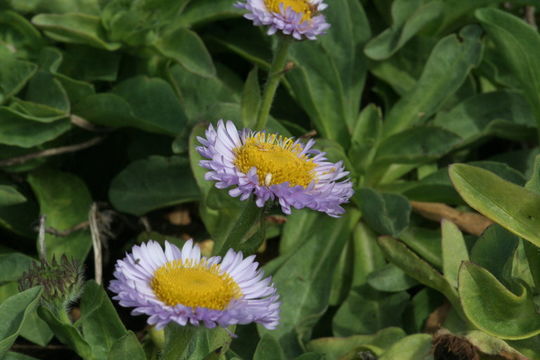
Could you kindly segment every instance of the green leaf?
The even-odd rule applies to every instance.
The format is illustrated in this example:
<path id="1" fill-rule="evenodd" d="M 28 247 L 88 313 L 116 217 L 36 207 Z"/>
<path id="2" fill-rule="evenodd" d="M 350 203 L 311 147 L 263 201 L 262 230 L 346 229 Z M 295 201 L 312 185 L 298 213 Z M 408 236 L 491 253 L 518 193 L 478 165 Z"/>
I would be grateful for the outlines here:
<path id="1" fill-rule="evenodd" d="M 350 351 L 364 349 L 371 349 L 375 350 L 375 348 L 386 349 L 401 339 L 405 337 L 405 333 L 401 328 L 395 327 L 390 327 L 381 330 L 374 334 L 366 335 L 356 335 L 344 338 L 334 337 L 328 337 L 311 340 L 306 346 L 307 350 L 326 355 L 326 360 L 339 360 Z"/>
<path id="2" fill-rule="evenodd" d="M 242 95 L 241 103 L 242 115 L 242 121 L 243 125 L 247 128 L 251 128 L 254 126 L 257 116 L 261 100 L 261 92 L 258 77 L 258 69 L 256 66 L 248 75 L 244 87 Z"/>
<path id="3" fill-rule="evenodd" d="M 459 309 L 459 304 L 457 292 L 436 269 L 419 257 L 400 241 L 388 236 L 383 236 L 378 238 L 378 242 L 386 256 L 390 261 L 402 269 L 405 273 L 419 282 L 440 292 L 446 296 L 453 306 Z"/>
<path id="4" fill-rule="evenodd" d="M 540 234 L 537 229 L 540 219 L 540 194 L 532 192 L 502 179 L 496 175 L 488 171 L 475 167 L 463 164 L 455 164 L 450 167 L 449 173 L 454 186 L 462 197 L 470 206 L 507 229 L 540 247 Z"/>
<path id="5" fill-rule="evenodd" d="M 29 313 L 32 312 L 38 303 L 41 293 L 41 287 L 35 287 L 12 296 L 7 299 L 0 304 L 0 317 L 2 320 L 0 323 L 0 356 L 3 356 L 9 349 L 15 341 L 20 332 L 25 321 Z"/>
<path id="6" fill-rule="evenodd" d="M 165 343 L 161 359 L 166 360 L 198 360 L 203 359 L 212 352 L 225 353 L 227 350 L 231 340 L 229 333 L 224 329 L 220 327 L 209 329 L 203 326 L 196 326 L 190 325 L 182 326 L 172 322 L 165 328 Z"/>
<path id="7" fill-rule="evenodd" d="M 68 117 L 70 110 L 70 103 L 67 94 L 59 81 L 54 78 L 52 74 L 44 71 L 38 71 L 30 81 L 26 91 L 26 100 L 42 105 Z"/>
<path id="8" fill-rule="evenodd" d="M 136 335 L 132 331 L 128 331 L 125 335 L 121 337 L 114 342 L 108 355 L 108 360 L 128 359 L 133 360 L 145 360 L 147 359 L 144 351 Z"/>
<path id="9" fill-rule="evenodd" d="M 182 132 L 187 121 L 186 116 L 172 87 L 165 81 L 159 78 L 151 78 L 143 76 L 137 76 L 122 82 L 114 89 L 114 93 L 123 97 L 130 105 L 137 120 L 136 126 L 147 131 L 162 133 L 175 136 Z"/>
<path id="10" fill-rule="evenodd" d="M 13 145 L 28 148 L 45 143 L 58 137 L 72 128 L 68 120 L 60 120 L 49 123 L 42 123 L 30 120 L 26 118 L 22 115 L 6 107 L 0 107 L 0 144 Z"/>
<path id="11" fill-rule="evenodd" d="M 442 257 L 441 255 L 442 251 L 440 231 L 428 229 L 423 227 L 413 227 L 411 226 L 402 233 L 399 238 L 403 242 L 421 257 L 437 268 L 442 269 Z"/>
<path id="12" fill-rule="evenodd" d="M 130 164 L 113 179 L 109 191 L 109 198 L 114 207 L 121 211 L 139 216 L 156 209 L 187 202 L 198 200 L 200 195 L 190 170 L 188 160 L 178 156 L 169 157 L 155 156 L 138 160 Z"/>
<path id="13" fill-rule="evenodd" d="M 381 234 L 387 234 L 396 236 L 409 226 L 409 220 L 411 207 L 407 199 L 400 195 L 394 194 L 381 193 L 369 188 L 361 188 L 357 196 L 360 200 L 360 208 L 363 214 L 363 219 L 372 229 Z"/>
<path id="14" fill-rule="evenodd" d="M 333 333 L 337 336 L 349 336 L 357 334 L 369 334 L 385 327 L 401 325 L 401 316 L 406 306 L 410 296 L 404 291 L 389 294 L 375 290 L 367 285 L 363 285 L 352 290 L 347 298 L 335 315 L 332 324 Z"/>
<path id="15" fill-rule="evenodd" d="M 194 32 L 186 28 L 181 27 L 172 31 L 162 34 L 154 46 L 163 56 L 173 59 L 189 71 L 202 76 L 214 76 L 216 72 L 211 56 L 199 36 Z"/>
<path id="16" fill-rule="evenodd" d="M 85 340 L 91 348 L 93 355 L 99 359 L 105 359 L 117 341 L 128 333 L 117 313 L 107 294 L 103 288 L 94 281 L 90 280 L 85 284 L 81 300 L 81 317 L 77 322 L 77 326 L 81 327 Z"/>
<path id="17" fill-rule="evenodd" d="M 378 291 L 391 292 L 398 292 L 406 290 L 418 284 L 415 280 L 408 276 L 398 267 L 392 264 L 387 264 L 382 267 L 370 273 L 367 281 L 370 286 Z"/>
<path id="18" fill-rule="evenodd" d="M 0 23 L 2 27 L 2 45 L 11 50 L 18 55 L 19 58 L 28 58 L 30 55 L 35 53 L 43 44 L 43 40 L 41 35 L 37 29 L 25 18 L 16 12 L 9 10 L 3 10 L 0 14 Z"/>
<path id="19" fill-rule="evenodd" d="M 107 38 L 99 17 L 92 15 L 77 13 L 67 13 L 65 14 L 40 14 L 32 18 L 32 23 L 45 31 L 45 34 L 54 40 L 64 42 L 82 44 L 88 45 L 107 50 L 112 51 L 119 49 L 121 44 L 107 41 Z"/>
<path id="20" fill-rule="evenodd" d="M 381 142 L 374 161 L 379 164 L 389 164 L 393 163 L 408 164 L 425 163 L 439 158 L 452 150 L 452 148 L 461 142 L 461 138 L 455 134 L 444 129 L 432 126 L 419 126 L 405 130 L 387 138 Z"/>
<path id="21" fill-rule="evenodd" d="M 20 353 L 14 352 L 7 352 L 2 359 L 5 360 L 39 360 L 39 359 Z"/>
<path id="22" fill-rule="evenodd" d="M 351 146 L 348 153 L 350 159 L 356 171 L 361 174 L 364 174 L 373 160 L 377 147 L 383 124 L 382 117 L 382 113 L 380 108 L 373 104 L 370 104 L 364 108 L 359 115 L 351 135 Z"/>
<path id="23" fill-rule="evenodd" d="M 462 41 L 455 35 L 450 35 L 440 40 L 433 50 L 424 68 L 423 73 L 413 89 L 397 102 L 388 113 L 384 126 L 384 136 L 388 137 L 426 120 L 439 109 L 448 97 L 452 95 L 462 85 L 472 68 L 478 65 L 481 59 L 482 52 L 481 31 L 477 26 L 466 26 L 459 34 Z"/>
<path id="24" fill-rule="evenodd" d="M 527 288 L 520 286 L 520 294 L 516 295 L 503 286 L 491 273 L 479 266 L 471 263 L 464 263 L 460 269 L 459 278 L 459 293 L 464 312 L 468 319 L 479 329 L 488 334 L 504 339 L 525 339 L 540 333 L 540 316 L 537 312 L 533 299 Z"/>
<path id="25" fill-rule="evenodd" d="M 510 270 L 512 259 L 519 242 L 519 238 L 503 228 L 499 225 L 495 224 L 485 230 L 475 243 L 471 251 L 471 261 L 480 266 L 486 269 L 501 281 L 504 281 Z"/>
<path id="26" fill-rule="evenodd" d="M 432 341 L 432 335 L 428 334 L 413 334 L 415 335 L 410 335 L 400 340 L 383 353 L 379 360 L 392 360 L 396 359 L 405 360 L 433 360 L 433 354 L 431 353 Z"/>
<path id="27" fill-rule="evenodd" d="M 357 119 L 360 97 L 365 79 L 367 67 L 365 56 L 360 50 L 369 37 L 370 33 L 367 18 L 359 2 L 348 0 L 335 0 L 325 13 L 329 22 L 336 26 L 325 36 L 321 38 L 321 42 L 297 42 L 290 48 L 289 55 L 296 67 L 287 74 L 294 96 L 307 113 L 323 136 L 338 142 L 347 148 L 349 141 L 349 130 Z"/>
<path id="28" fill-rule="evenodd" d="M 278 290 L 282 303 L 280 316 L 281 318 L 280 325 L 277 329 L 270 331 L 259 327 L 259 333 L 268 333 L 278 339 L 287 357 L 292 357 L 300 353 L 299 339 L 304 340 L 309 338 L 312 328 L 325 311 L 328 305 L 333 276 L 335 260 L 341 254 L 343 247 L 351 235 L 354 226 L 358 220 L 359 216 L 358 212 L 350 210 L 338 220 L 321 213 L 317 214 L 318 219 L 309 227 L 304 228 L 304 234 L 311 234 L 306 241 L 302 241 L 296 249 L 288 254 L 286 259 L 273 276 L 274 283 Z"/>
<path id="29" fill-rule="evenodd" d="M 442 231 L 442 249 L 443 271 L 444 276 L 450 285 L 457 288 L 457 284 L 459 269 L 463 261 L 468 261 L 469 259 L 468 253 L 465 241 L 461 232 L 457 226 L 449 220 L 443 219 L 441 223 Z"/>
<path id="30" fill-rule="evenodd" d="M 16 59 L 15 58 L 4 53 L 0 53 L 0 104 L 1 104 L 20 91 L 35 73 L 38 68 L 35 64 L 29 62 Z"/>
<path id="31" fill-rule="evenodd" d="M 235 0 L 200 0 L 196 1 L 191 1 L 186 7 L 179 19 L 179 23 L 187 27 L 198 25 L 211 21 L 228 18 L 239 17 L 245 12 L 243 10 L 234 7 Z"/>
<path id="32" fill-rule="evenodd" d="M 84 182 L 73 174 L 47 169 L 31 173 L 27 178 L 39 202 L 41 214 L 46 216 L 46 226 L 60 231 L 69 229 L 88 220 L 88 214 L 92 200 L 91 196 Z M 85 229 L 76 231 L 66 236 L 62 237 L 50 234 L 45 237 L 48 259 L 54 255 L 58 258 L 63 255 L 71 256 L 81 261 L 85 259 L 91 247 L 91 239 L 89 231 Z"/>
<path id="33" fill-rule="evenodd" d="M 396 52 L 410 39 L 424 27 L 440 18 L 443 12 L 444 4 L 440 1 L 431 1 L 424 4 L 419 4 L 415 11 L 408 16 L 405 22 L 400 19 L 395 20 L 394 25 L 369 41 L 364 49 L 367 56 L 375 60 L 383 60 L 390 57 Z M 392 5 L 392 12 L 396 15 L 402 16 L 400 11 L 403 6 L 407 6 L 410 0 L 402 0 L 398 1 L 394 1 Z"/>
<path id="34" fill-rule="evenodd" d="M 354 256 L 352 287 L 358 286 L 364 284 L 367 280 L 370 273 L 384 266 L 385 260 L 377 242 L 376 234 L 367 226 L 363 222 L 359 222 L 356 227 L 353 234 L 353 246 Z"/>
<path id="35" fill-rule="evenodd" d="M 490 8 L 475 10 L 475 17 L 480 21 L 490 37 L 495 43 L 499 51 L 499 55 L 504 59 L 515 76 L 518 80 L 525 95 L 534 109 L 537 121 L 540 121 L 540 36 L 536 30 L 522 20 L 515 16 L 500 10 Z"/>
<path id="36" fill-rule="evenodd" d="M 47 323 L 59 341 L 66 345 L 84 359 L 93 359 L 92 350 L 78 329 L 73 324 L 62 321 L 50 311 L 47 307 L 39 306 L 38 311 L 39 316 Z"/>
<path id="37" fill-rule="evenodd" d="M 540 155 L 537 155 L 534 160 L 534 165 L 532 171 L 532 175 L 525 185 L 525 188 L 529 190 L 537 193 L 540 194 Z"/>
<path id="38" fill-rule="evenodd" d="M 521 94 L 509 91 L 496 91 L 476 95 L 468 98 L 447 112 L 439 112 L 432 124 L 454 133 L 462 138 L 465 144 L 471 143 L 481 138 L 492 134 L 501 137 L 517 140 L 521 140 L 526 136 L 530 137 L 531 129 L 536 126 L 534 115 L 530 106 Z"/>
<path id="39" fill-rule="evenodd" d="M 27 201 L 25 196 L 18 192 L 16 188 L 12 186 L 4 185 L 0 185 L 0 207 L 13 205 L 23 203 Z"/>
<path id="40" fill-rule="evenodd" d="M 261 339 L 257 346 L 255 353 L 252 360 L 284 360 L 286 359 L 282 349 L 279 343 L 275 338 L 268 334 L 264 334 Z"/>

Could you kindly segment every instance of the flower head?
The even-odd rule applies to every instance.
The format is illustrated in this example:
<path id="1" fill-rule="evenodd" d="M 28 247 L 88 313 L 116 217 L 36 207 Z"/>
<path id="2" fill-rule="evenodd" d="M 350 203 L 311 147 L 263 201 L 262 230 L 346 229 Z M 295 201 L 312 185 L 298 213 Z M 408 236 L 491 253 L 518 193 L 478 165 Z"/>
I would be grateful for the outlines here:
<path id="1" fill-rule="evenodd" d="M 325 17 L 320 12 L 328 6 L 322 0 L 245 0 L 245 2 L 239 2 L 234 5 L 245 9 L 249 12 L 243 16 L 253 22 L 255 26 L 269 26 L 267 34 L 271 35 L 275 33 L 279 30 L 287 35 L 291 35 L 296 39 L 300 40 L 304 37 L 313 40 L 319 35 L 323 34 L 330 26 L 326 21 Z"/>
<path id="2" fill-rule="evenodd" d="M 152 241 L 133 248 L 132 253 L 117 262 L 114 274 L 115 279 L 110 282 L 110 290 L 118 294 L 112 298 L 118 300 L 120 305 L 126 307 L 134 307 L 132 314 L 145 314 L 149 316 L 148 323 L 159 329 L 165 327 L 170 321 L 182 325 L 190 324 L 195 325 L 203 324 L 210 329 L 218 325 L 224 327 L 235 324 L 245 324 L 256 321 L 269 329 L 275 328 L 279 320 L 279 298 L 270 277 L 263 279 L 264 273 L 258 267 L 253 255 L 244 259 L 242 253 L 229 250 L 223 258 L 217 257 L 208 258 L 201 256 L 200 249 L 189 239 L 181 250 L 166 241 L 164 250 L 157 242 Z"/>
<path id="3" fill-rule="evenodd" d="M 228 191 L 230 195 L 245 200 L 254 193 L 257 206 L 262 207 L 267 201 L 277 199 L 284 213 L 290 214 L 292 207 L 299 209 L 305 207 L 326 213 L 335 218 L 344 212 L 341 204 L 347 202 L 353 193 L 351 180 L 344 178 L 349 174 L 344 169 L 342 162 L 332 163 L 326 159 L 325 153 L 312 149 L 315 142 L 311 140 L 304 144 L 297 140 L 263 132 L 254 132 L 248 129 L 239 132 L 231 121 L 224 122 L 220 120 L 216 130 L 211 124 L 206 132 L 206 138 L 197 138 L 203 146 L 197 148 L 198 152 L 210 160 L 202 160 L 199 165 L 210 170 L 204 177 L 208 180 L 214 180 L 218 188 L 236 187 Z"/>
<path id="4" fill-rule="evenodd" d="M 53 257 L 51 261 L 43 260 L 39 262 L 34 262 L 26 272 L 24 272 L 19 280 L 19 287 L 20 291 L 40 285 L 44 288 L 41 298 L 43 304 L 55 311 L 65 309 L 73 302 L 79 298 L 82 290 L 84 279 L 82 266 L 74 259 L 69 259 L 66 255 L 62 255 L 59 262 Z"/>

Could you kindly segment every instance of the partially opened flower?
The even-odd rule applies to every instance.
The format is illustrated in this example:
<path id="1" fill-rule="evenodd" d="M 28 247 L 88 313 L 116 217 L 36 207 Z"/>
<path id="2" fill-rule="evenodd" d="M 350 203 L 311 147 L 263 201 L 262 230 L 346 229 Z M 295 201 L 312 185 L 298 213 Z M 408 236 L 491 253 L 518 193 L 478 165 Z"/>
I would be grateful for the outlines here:
<path id="1" fill-rule="evenodd" d="M 235 3 L 237 7 L 246 9 L 249 12 L 243 16 L 253 22 L 255 26 L 269 26 L 268 31 L 269 36 L 275 33 L 279 30 L 287 35 L 291 35 L 296 39 L 300 40 L 304 37 L 313 40 L 319 35 L 323 34 L 330 26 L 326 21 L 325 17 L 320 12 L 328 6 L 322 0 L 246 0 L 242 2 Z"/>
<path id="2" fill-rule="evenodd" d="M 203 146 L 197 147 L 198 153 L 211 160 L 201 160 L 201 166 L 210 170 L 204 177 L 208 180 L 215 180 L 217 188 L 235 187 L 228 191 L 230 195 L 245 200 L 253 193 L 256 198 L 256 203 L 260 208 L 268 201 L 277 199 L 284 213 L 290 214 L 292 208 L 308 208 L 323 212 L 334 217 L 341 215 L 344 211 L 340 204 L 348 202 L 353 193 L 352 184 L 346 176 L 350 173 L 345 171 L 342 162 L 334 163 L 327 161 L 325 153 L 312 149 L 314 141 L 310 140 L 305 144 L 297 140 L 263 132 L 254 132 L 248 129 L 239 132 L 231 121 L 224 122 L 220 120 L 216 130 L 211 124 L 206 132 L 206 138 L 197 138 Z"/>
<path id="3" fill-rule="evenodd" d="M 194 246 L 190 239 L 181 249 L 165 241 L 165 250 L 154 240 L 136 247 L 124 259 L 117 262 L 114 274 L 115 279 L 110 282 L 110 290 L 118 294 L 112 298 L 118 300 L 120 305 L 126 307 L 134 307 L 132 314 L 144 314 L 149 316 L 148 323 L 160 329 L 172 321 L 182 325 L 190 324 L 195 325 L 202 324 L 209 328 L 257 322 L 269 329 L 275 328 L 279 321 L 279 304 L 275 288 L 269 277 L 263 279 L 264 274 L 252 255 L 244 259 L 242 253 L 229 250 L 224 257 L 202 257 L 198 246 Z"/>

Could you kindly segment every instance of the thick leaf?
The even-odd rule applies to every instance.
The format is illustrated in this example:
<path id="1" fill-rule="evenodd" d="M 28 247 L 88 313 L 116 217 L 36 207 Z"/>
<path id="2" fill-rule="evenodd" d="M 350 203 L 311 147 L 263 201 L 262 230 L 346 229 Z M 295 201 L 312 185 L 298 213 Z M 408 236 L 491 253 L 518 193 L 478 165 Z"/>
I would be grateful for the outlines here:
<path id="1" fill-rule="evenodd" d="M 136 215 L 142 215 L 152 210 L 199 199 L 199 191 L 193 178 L 187 159 L 178 156 L 170 157 L 152 156 L 134 162 L 129 165 L 112 180 L 109 192 L 109 197 L 112 204 L 121 211 Z"/>
<path id="2" fill-rule="evenodd" d="M 361 92 L 363 87 L 366 71 L 366 61 L 360 49 L 370 35 L 370 31 L 366 16 L 361 6 L 357 1 L 343 0 L 336 0 L 332 4 L 325 13 L 329 22 L 335 25 L 333 30 L 319 42 L 299 42 L 290 47 L 290 57 L 298 66 L 287 74 L 295 97 L 306 111 L 322 135 L 341 144 L 347 149 L 349 141 L 348 132 L 356 120 Z"/>
<path id="3" fill-rule="evenodd" d="M 447 36 L 440 41 L 433 50 L 424 68 L 422 75 L 413 89 L 392 107 L 386 119 L 384 127 L 384 136 L 388 137 L 425 120 L 435 113 L 449 96 L 455 92 L 463 83 L 473 67 L 477 66 L 481 59 L 482 49 L 482 44 L 480 40 L 481 30 L 476 26 L 469 26 L 460 31 L 461 42 L 456 35 Z"/>
<path id="4" fill-rule="evenodd" d="M 5 185 L 0 185 L 0 207 L 23 203 L 28 200 L 26 200 L 25 196 L 18 192 L 16 188 L 11 186 Z"/>
<path id="5" fill-rule="evenodd" d="M 216 72 L 212 59 L 200 37 L 194 32 L 186 28 L 179 27 L 173 31 L 162 34 L 158 41 L 154 45 L 159 52 L 165 56 L 175 60 L 189 71 L 202 76 L 214 76 Z"/>
<path id="6" fill-rule="evenodd" d="M 535 127 L 535 118 L 531 108 L 522 95 L 515 92 L 505 91 L 499 91 L 495 92 L 483 93 L 468 98 L 447 112 L 439 112 L 433 123 L 435 125 L 452 132 L 464 139 L 465 143 L 469 143 L 489 134 L 494 134 L 501 137 L 520 140 L 520 136 L 522 132 L 531 133 L 530 129 Z M 501 129 L 501 125 L 506 127 Z"/>
<path id="7" fill-rule="evenodd" d="M 459 304 L 457 292 L 438 271 L 405 246 L 403 243 L 389 236 L 383 236 L 378 239 L 380 245 L 385 255 L 389 260 L 400 268 L 411 277 L 415 279 L 419 282 L 436 290 L 444 294 L 452 304 L 459 309 Z"/>
<path id="8" fill-rule="evenodd" d="M 426 162 L 437 159 L 452 150 L 452 148 L 461 142 L 461 138 L 453 133 L 438 127 L 428 126 L 417 126 L 389 137 L 380 144 L 374 161 L 380 164 L 398 163 L 413 164 Z"/>
<path id="9" fill-rule="evenodd" d="M 405 22 L 401 24 L 401 19 L 397 19 L 398 24 L 395 24 L 390 28 L 384 31 L 376 37 L 369 41 L 364 50 L 367 56 L 375 60 L 382 60 L 388 58 L 401 48 L 405 43 L 424 27 L 429 24 L 440 18 L 443 12 L 443 2 L 439 1 L 430 1 L 417 7 L 413 13 L 407 18 Z M 392 12 L 401 16 L 401 8 L 412 2 L 409 0 L 397 0 L 392 5 Z"/>
<path id="10" fill-rule="evenodd" d="M 150 78 L 143 76 L 137 76 L 124 81 L 114 89 L 114 93 L 120 95 L 130 104 L 134 114 L 138 121 L 137 126 L 146 131 L 158 132 L 175 136 L 183 131 L 187 120 L 186 116 L 173 89 L 168 83 L 161 79 L 157 78 Z"/>
<path id="11" fill-rule="evenodd" d="M 199 0 L 197 1 L 191 1 L 186 7 L 179 19 L 180 24 L 189 27 L 214 20 L 233 17 L 240 17 L 244 12 L 244 10 L 234 7 L 235 0 Z"/>
<path id="12" fill-rule="evenodd" d="M 486 30 L 489 36 L 495 43 L 499 52 L 519 81 L 522 89 L 533 108 L 538 122 L 540 119 L 540 36 L 534 28 L 517 17 L 501 10 L 487 8 L 478 10 L 474 13 L 478 19 Z"/>
<path id="13" fill-rule="evenodd" d="M 410 335 L 402 339 L 393 345 L 379 357 L 379 360 L 392 360 L 396 359 L 405 360 L 433 360 L 433 355 L 431 351 L 432 343 L 432 336 L 428 334 L 413 334 L 415 335 Z"/>
<path id="14" fill-rule="evenodd" d="M 409 226 L 409 219 L 411 207 L 407 199 L 400 195 L 394 194 L 381 193 L 369 188 L 362 188 L 357 195 L 361 203 L 360 207 L 362 211 L 364 220 L 372 229 L 381 234 L 396 236 Z"/>
<path id="15" fill-rule="evenodd" d="M 172 321 L 165 329 L 165 341 L 164 348 L 161 359 L 166 360 L 195 360 L 204 359 L 209 354 L 218 350 L 218 355 L 227 350 L 231 340 L 229 333 L 224 329 L 220 327 L 209 329 L 203 326 L 192 326 L 194 325 L 181 326 Z"/>
<path id="16" fill-rule="evenodd" d="M 2 320 L 0 323 L 0 356 L 4 355 L 15 341 L 29 313 L 32 312 L 38 303 L 41 293 L 41 287 L 35 287 L 12 296 L 0 304 L 0 317 Z"/>
<path id="17" fill-rule="evenodd" d="M 466 202 L 478 211 L 507 229 L 540 247 L 540 234 L 538 230 L 538 226 L 540 219 L 540 194 L 532 192 L 502 179 L 496 175 L 488 171 L 475 167 L 463 164 L 456 164 L 451 166 L 449 171 L 453 184 Z"/>
<path id="18" fill-rule="evenodd" d="M 0 107 L 0 144 L 13 145 L 26 148 L 33 147 L 54 139 L 71 129 L 71 126 L 68 120 L 60 120 L 49 123 L 42 123 L 30 120 L 22 115 L 6 107 Z"/>
<path id="19" fill-rule="evenodd" d="M 457 284 L 459 269 L 463 261 L 468 261 L 469 259 L 467 248 L 463 235 L 457 226 L 450 221 L 443 219 L 441 223 L 442 231 L 442 249 L 443 271 L 444 276 L 450 285 L 457 288 Z"/>
<path id="20" fill-rule="evenodd" d="M 242 95 L 241 103 L 242 113 L 242 122 L 244 126 L 248 128 L 252 128 L 255 124 L 261 100 L 261 92 L 258 77 L 258 69 L 256 66 L 248 75 L 244 87 Z"/>
<path id="21" fill-rule="evenodd" d="M 46 108 L 48 108 L 65 116 L 68 116 L 70 109 L 70 105 L 67 93 L 59 81 L 53 77 L 51 73 L 43 71 L 38 71 L 28 84 L 26 92 L 26 100 L 39 104 Z"/>
<path id="22" fill-rule="evenodd" d="M 84 359 L 92 359 L 92 350 L 82 335 L 78 328 L 71 324 L 61 320 L 46 307 L 40 306 L 38 309 L 38 314 L 49 326 L 59 341 L 66 345 Z"/>
<path id="23" fill-rule="evenodd" d="M 26 83 L 34 74 L 37 70 L 37 66 L 35 64 L 25 61 L 19 60 L 5 53 L 0 53 L 0 104 L 4 103 L 8 99 L 22 89 Z"/>
<path id="24" fill-rule="evenodd" d="M 112 346 L 110 351 L 108 355 L 108 360 L 126 359 L 135 360 L 145 360 L 147 359 L 144 351 L 136 335 L 132 331 L 128 331 L 125 335 L 119 338 Z"/>
<path id="25" fill-rule="evenodd" d="M 392 326 L 397 326 L 401 325 L 401 316 L 406 306 L 410 296 L 404 291 L 390 294 L 372 289 L 369 285 L 363 285 L 352 290 L 348 297 L 339 309 L 334 317 L 332 325 L 333 333 L 337 336 L 349 336 L 357 334 L 371 334 L 382 328 Z"/>
<path id="26" fill-rule="evenodd" d="M 372 230 L 361 221 L 356 227 L 353 234 L 353 247 L 354 255 L 352 287 L 358 286 L 364 284 L 367 280 L 370 273 L 382 267 L 385 263 L 384 257 L 377 243 L 376 236 Z"/>
<path id="27" fill-rule="evenodd" d="M 119 49 L 121 45 L 118 43 L 108 42 L 107 38 L 99 17 L 91 15 L 76 13 L 68 13 L 66 14 L 40 14 L 32 18 L 32 22 L 37 26 L 45 31 L 45 34 L 55 40 L 65 42 L 83 44 L 112 51 Z"/>
<path id="28" fill-rule="evenodd" d="M 389 292 L 397 292 L 406 290 L 418 284 L 418 282 L 408 276 L 398 267 L 392 264 L 386 264 L 386 265 L 376 270 L 369 274 L 367 282 L 373 288 L 380 291 Z"/>
<path id="29" fill-rule="evenodd" d="M 81 327 L 86 341 L 90 345 L 93 355 L 98 359 L 106 359 L 109 353 L 117 341 L 128 334 L 112 303 L 104 289 L 94 281 L 90 280 L 85 284 L 81 300 L 81 318 L 77 321 L 77 325 Z"/>
<path id="30" fill-rule="evenodd" d="M 33 55 L 43 44 L 43 40 L 41 35 L 37 29 L 24 17 L 16 12 L 9 10 L 3 10 L 0 14 L 0 23 L 2 27 L 2 38 L 3 46 L 16 52 L 19 58 L 27 58 L 29 55 Z"/>
<path id="31" fill-rule="evenodd" d="M 88 220 L 88 214 L 92 200 L 91 196 L 84 182 L 74 175 L 60 171 L 44 169 L 30 174 L 28 180 L 39 202 L 41 214 L 46 216 L 46 226 L 60 231 L 69 229 Z M 91 238 L 88 229 L 75 231 L 64 237 L 49 234 L 45 236 L 48 258 L 54 255 L 58 258 L 62 255 L 71 256 L 81 261 L 85 259 L 91 247 Z"/>
<path id="32" fill-rule="evenodd" d="M 481 266 L 486 269 L 501 281 L 504 281 L 510 270 L 512 259 L 519 242 L 519 238 L 503 228 L 500 225 L 494 224 L 487 229 L 478 239 L 475 243 L 471 251 L 471 261 Z"/>
<path id="33" fill-rule="evenodd" d="M 529 190 L 537 193 L 540 194 L 540 155 L 537 155 L 534 160 L 534 165 L 532 171 L 532 175 L 525 185 L 525 188 Z"/>
<path id="34" fill-rule="evenodd" d="M 357 173 L 364 174 L 374 158 L 383 123 L 381 110 L 373 104 L 370 104 L 361 111 L 352 132 L 351 141 L 351 146 L 348 153 L 350 159 Z"/>
<path id="35" fill-rule="evenodd" d="M 282 300 L 280 326 L 271 332 L 259 326 L 259 333 L 268 333 L 279 339 L 287 358 L 300 352 L 300 345 L 297 339 L 308 339 L 312 328 L 325 311 L 328 305 L 335 260 L 340 254 L 347 240 L 351 235 L 352 229 L 359 216 L 357 212 L 349 210 L 344 216 L 338 219 L 333 219 L 322 213 L 318 214 L 318 220 L 314 222 L 312 226 L 304 229 L 305 233 L 310 235 L 307 241 L 303 241 L 287 258 L 274 275 L 273 279 Z"/>
<path id="36" fill-rule="evenodd" d="M 369 350 L 386 349 L 401 339 L 405 337 L 405 333 L 401 328 L 393 327 L 389 328 L 383 329 L 372 335 L 356 335 L 344 338 L 332 337 L 320 338 L 312 340 L 306 345 L 306 348 L 311 351 L 326 355 L 326 360 L 339 360 L 347 353 L 352 350 L 371 349 Z"/>
<path id="37" fill-rule="evenodd" d="M 284 360 L 286 359 L 282 349 L 279 343 L 275 338 L 268 334 L 265 334 L 261 339 L 257 347 L 254 355 L 252 360 Z"/>
<path id="38" fill-rule="evenodd" d="M 502 285 L 491 273 L 479 266 L 471 263 L 464 263 L 460 269 L 459 278 L 459 293 L 464 312 L 468 319 L 479 329 L 491 335 L 505 339 L 525 339 L 540 333 L 540 316 L 537 312 L 533 299 L 527 288 L 521 286 L 519 295 L 514 294 Z"/>

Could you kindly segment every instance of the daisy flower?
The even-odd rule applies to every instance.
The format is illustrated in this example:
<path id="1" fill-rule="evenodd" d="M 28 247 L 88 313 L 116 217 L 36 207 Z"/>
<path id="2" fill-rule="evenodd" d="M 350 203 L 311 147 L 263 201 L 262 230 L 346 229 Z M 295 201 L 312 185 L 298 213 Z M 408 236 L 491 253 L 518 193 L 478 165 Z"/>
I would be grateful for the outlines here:
<path id="1" fill-rule="evenodd" d="M 120 305 L 126 307 L 134 307 L 132 314 L 137 315 L 144 314 L 149 316 L 148 323 L 161 330 L 170 322 L 175 322 L 183 326 L 187 324 L 197 325 L 202 324 L 208 328 L 219 326 L 226 327 L 230 325 L 257 322 L 269 329 L 274 329 L 279 323 L 279 298 L 270 277 L 264 278 L 264 274 L 255 261 L 253 255 L 244 259 L 242 253 L 229 250 L 222 259 L 218 256 L 207 258 L 202 256 L 199 248 L 189 239 L 181 250 L 166 241 L 164 250 L 156 241 L 150 241 L 139 246 L 134 246 L 131 253 L 122 260 L 117 261 L 114 274 L 115 279 L 111 281 L 109 289 L 116 294 L 113 299 L 118 300 Z"/>
<path id="2" fill-rule="evenodd" d="M 245 9 L 249 12 L 243 16 L 252 21 L 255 26 L 269 26 L 267 33 L 271 35 L 277 32 L 278 30 L 287 35 L 292 35 L 295 39 L 300 40 L 304 37 L 313 40 L 319 35 L 324 34 L 330 26 L 326 21 L 325 17 L 320 12 L 328 6 L 322 0 L 245 0 L 245 2 L 238 2 L 234 6 Z"/>
<path id="3" fill-rule="evenodd" d="M 216 130 L 211 124 L 206 131 L 206 138 L 199 137 L 198 141 L 203 145 L 196 149 L 201 155 L 210 160 L 202 160 L 199 165 L 210 170 L 205 175 L 205 179 L 216 181 L 216 187 L 221 189 L 233 186 L 229 191 L 230 195 L 245 200 L 253 193 L 258 207 L 263 207 L 266 202 L 277 199 L 284 213 L 291 214 L 291 206 L 297 209 L 308 208 L 326 213 L 335 218 L 344 213 L 341 203 L 348 202 L 353 193 L 351 181 L 346 177 L 349 173 L 345 171 L 342 162 L 334 163 L 328 161 L 323 152 L 312 149 L 315 142 L 310 139 L 305 145 L 298 140 L 264 132 L 257 132 L 247 129 L 239 132 L 231 121 L 224 122 L 220 119 Z"/>

